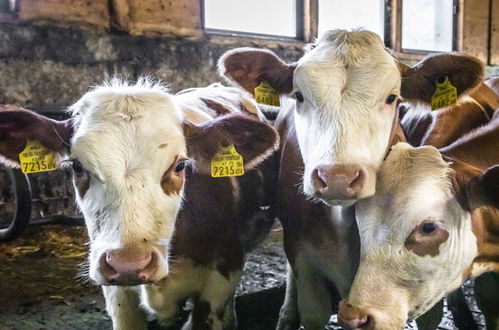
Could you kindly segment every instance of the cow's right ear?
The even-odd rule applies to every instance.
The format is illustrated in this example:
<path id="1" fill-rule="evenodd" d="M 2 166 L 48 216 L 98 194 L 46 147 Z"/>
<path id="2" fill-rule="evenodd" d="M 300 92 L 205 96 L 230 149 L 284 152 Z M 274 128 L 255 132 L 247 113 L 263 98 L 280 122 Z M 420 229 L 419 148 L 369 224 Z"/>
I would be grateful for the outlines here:
<path id="1" fill-rule="evenodd" d="M 279 147 L 279 137 L 277 133 L 273 128 L 257 119 L 246 115 L 236 114 L 231 114 L 219 117 L 214 120 L 201 125 L 195 125 L 188 122 L 184 122 L 183 126 L 187 144 L 188 156 L 194 160 L 196 170 L 206 174 L 211 174 L 211 161 L 223 147 L 234 145 L 235 150 L 242 156 L 245 170 L 250 170 L 254 168 L 271 155 Z"/>
<path id="2" fill-rule="evenodd" d="M 262 82 L 266 82 L 272 86 L 279 94 L 287 94 L 292 91 L 293 83 L 293 74 L 297 64 L 286 64 L 275 54 L 268 50 L 252 48 L 237 48 L 227 52 L 219 59 L 218 66 L 219 74 L 229 80 L 230 82 L 240 86 L 254 96 L 254 89 Z"/>
<path id="3" fill-rule="evenodd" d="M 19 167 L 19 154 L 25 149 L 27 141 L 38 141 L 45 147 L 55 153 L 61 155 L 65 154 L 69 152 L 69 145 L 72 133 L 72 124 L 71 120 L 59 121 L 53 120 L 26 109 L 12 105 L 0 105 L 0 162 L 8 166 Z"/>

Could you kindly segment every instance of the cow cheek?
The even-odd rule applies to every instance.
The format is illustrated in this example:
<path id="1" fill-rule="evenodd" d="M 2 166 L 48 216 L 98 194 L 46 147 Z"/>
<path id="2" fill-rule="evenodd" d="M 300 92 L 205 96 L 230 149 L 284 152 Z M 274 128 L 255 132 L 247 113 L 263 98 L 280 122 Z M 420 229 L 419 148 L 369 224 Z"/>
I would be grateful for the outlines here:
<path id="1" fill-rule="evenodd" d="M 86 172 L 81 175 L 82 176 L 73 175 L 74 184 L 78 192 L 80 199 L 83 199 L 90 186 L 90 177 L 87 172 Z"/>

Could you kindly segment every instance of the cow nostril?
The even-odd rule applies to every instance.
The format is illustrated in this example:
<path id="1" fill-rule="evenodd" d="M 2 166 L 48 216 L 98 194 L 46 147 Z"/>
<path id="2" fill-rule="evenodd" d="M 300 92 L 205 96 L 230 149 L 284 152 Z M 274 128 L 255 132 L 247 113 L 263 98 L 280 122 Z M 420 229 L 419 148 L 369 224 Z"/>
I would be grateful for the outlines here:
<path id="1" fill-rule="evenodd" d="M 313 179 L 313 181 L 317 191 L 321 191 L 326 190 L 328 186 L 327 182 L 327 178 L 325 174 L 320 168 L 315 168 L 312 175 Z"/>

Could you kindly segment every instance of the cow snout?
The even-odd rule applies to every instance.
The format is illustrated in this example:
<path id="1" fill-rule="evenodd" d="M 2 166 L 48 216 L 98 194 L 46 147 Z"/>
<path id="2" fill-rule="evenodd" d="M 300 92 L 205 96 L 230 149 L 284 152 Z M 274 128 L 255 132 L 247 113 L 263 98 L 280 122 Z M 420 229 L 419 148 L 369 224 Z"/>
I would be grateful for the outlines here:
<path id="1" fill-rule="evenodd" d="M 327 167 L 319 166 L 313 172 L 313 183 L 316 196 L 326 200 L 353 200 L 357 199 L 362 191 L 364 184 L 366 175 L 364 170 L 358 165 L 351 164 L 353 165 L 336 165 Z"/>
<path id="2" fill-rule="evenodd" d="M 146 283 L 152 280 L 150 279 L 158 269 L 159 264 L 158 259 L 158 254 L 154 251 L 140 251 L 114 250 L 102 254 L 100 261 L 100 265 L 101 273 L 110 285 L 136 285 Z"/>
<path id="3" fill-rule="evenodd" d="M 359 330 L 374 329 L 374 321 L 372 317 L 365 311 L 358 307 L 352 305 L 342 300 L 339 305 L 338 319 L 341 326 L 347 329 L 355 330 Z"/>

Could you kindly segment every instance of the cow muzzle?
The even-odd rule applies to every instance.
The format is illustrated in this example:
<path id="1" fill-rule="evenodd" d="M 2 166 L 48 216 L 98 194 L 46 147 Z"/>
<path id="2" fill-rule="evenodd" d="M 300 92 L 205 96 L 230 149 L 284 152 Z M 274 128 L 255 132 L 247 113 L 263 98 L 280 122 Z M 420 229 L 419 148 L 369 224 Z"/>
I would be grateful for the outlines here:
<path id="1" fill-rule="evenodd" d="M 154 250 L 144 250 L 120 249 L 108 251 L 102 254 L 99 259 L 100 272 L 106 282 L 102 285 L 111 285 L 130 286 L 148 283 L 160 280 L 167 275 L 168 271 L 160 262 L 160 256 L 158 252 Z"/>
<path id="2" fill-rule="evenodd" d="M 375 329 L 374 323 L 374 319 L 364 310 L 358 307 L 352 305 L 342 300 L 339 305 L 338 320 L 341 326 L 347 329 L 355 330 L 366 329 Z"/>
<path id="3" fill-rule="evenodd" d="M 342 202 L 350 201 L 354 202 L 365 195 L 365 188 L 367 172 L 362 166 L 354 164 L 341 164 L 343 165 L 323 166 L 319 166 L 314 169 L 312 173 L 312 182 L 315 196 L 332 204 L 342 204 Z"/>

